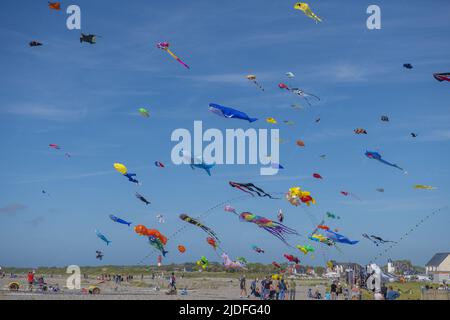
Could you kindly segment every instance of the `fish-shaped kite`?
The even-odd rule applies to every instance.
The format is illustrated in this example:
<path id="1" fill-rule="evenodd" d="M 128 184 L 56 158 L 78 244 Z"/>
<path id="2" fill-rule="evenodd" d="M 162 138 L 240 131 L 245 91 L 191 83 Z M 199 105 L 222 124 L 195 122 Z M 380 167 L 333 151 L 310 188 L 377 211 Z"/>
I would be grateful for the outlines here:
<path id="1" fill-rule="evenodd" d="M 307 3 L 304 3 L 298 2 L 294 5 L 294 9 L 303 11 L 306 16 L 314 20 L 315 20 L 316 23 L 318 23 L 322 21 L 320 17 L 319 17 L 314 13 L 312 11 Z"/>
<path id="2" fill-rule="evenodd" d="M 131 222 L 128 222 L 111 214 L 110 216 L 109 214 L 110 219 L 115 222 L 122 224 L 124 224 L 130 226 L 131 224 Z"/>
<path id="3" fill-rule="evenodd" d="M 257 118 L 251 118 L 245 113 L 238 110 L 232 108 L 219 105 L 214 103 L 210 103 L 209 106 L 209 111 L 210 111 L 220 116 L 222 116 L 226 118 L 231 118 L 235 119 L 246 120 L 251 123 L 258 120 Z"/>
<path id="4" fill-rule="evenodd" d="M 95 230 L 95 232 L 98 238 L 99 238 L 105 242 L 106 242 L 106 243 L 108 246 L 110 242 L 111 244 L 111 241 L 107 239 L 105 235 L 104 235 L 100 232 L 97 230 Z"/>
<path id="5" fill-rule="evenodd" d="M 404 171 L 404 169 L 395 164 L 389 162 L 383 159 L 382 158 L 381 154 L 377 153 L 379 152 L 370 151 L 366 151 L 365 155 L 370 159 L 373 159 L 385 164 L 396 168 L 402 171 Z"/>

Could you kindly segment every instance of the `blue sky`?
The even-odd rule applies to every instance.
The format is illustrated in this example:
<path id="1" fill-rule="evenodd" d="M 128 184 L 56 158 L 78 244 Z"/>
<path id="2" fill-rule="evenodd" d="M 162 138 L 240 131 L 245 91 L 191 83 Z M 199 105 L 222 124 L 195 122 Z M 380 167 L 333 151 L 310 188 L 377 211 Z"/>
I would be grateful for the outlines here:
<path id="1" fill-rule="evenodd" d="M 433 72 L 450 72 L 450 44 L 444 36 L 450 32 L 449 1 L 431 1 L 425 5 L 416 1 L 310 1 L 310 7 L 324 20 L 320 25 L 292 8 L 295 1 L 206 1 L 134 2 L 82 1 L 62 2 L 62 12 L 49 11 L 46 1 L 5 2 L 0 13 L 1 68 L 0 85 L 0 168 L 0 266 L 96 265 L 95 250 L 105 251 L 104 264 L 135 264 L 152 251 L 146 241 L 127 227 L 111 222 L 107 216 L 112 213 L 130 221 L 158 229 L 169 237 L 185 224 L 178 217 L 182 212 L 195 217 L 221 202 L 244 195 L 228 186 L 228 181 L 253 182 L 269 192 L 284 192 L 294 185 L 310 190 L 318 203 L 309 209 L 291 207 L 285 200 L 251 199 L 229 203 L 241 211 L 249 211 L 275 219 L 279 207 L 285 211 L 285 224 L 306 235 L 312 228 L 311 215 L 319 221 L 327 210 L 341 216 L 341 220 L 327 223 L 352 239 L 362 240 L 357 246 L 341 246 L 342 251 L 318 249 L 316 259 L 306 258 L 254 225 L 242 222 L 219 207 L 202 220 L 217 232 L 230 257 L 243 256 L 254 262 L 283 261 L 282 253 L 297 254 L 305 264 L 323 264 L 322 250 L 327 258 L 366 263 L 382 250 L 360 237 L 363 232 L 395 240 L 433 210 L 449 204 L 450 108 L 449 83 L 440 83 L 432 78 Z M 171 132 L 178 128 L 192 129 L 194 120 L 202 120 L 204 128 L 279 128 L 281 137 L 289 141 L 281 145 L 281 163 L 285 168 L 277 176 L 261 177 L 258 166 L 216 166 L 211 178 L 201 171 L 170 164 Z M 448 208 L 427 222 L 380 260 L 405 258 L 422 265 L 436 252 L 448 251 L 450 214 Z M 198 260 L 201 254 L 218 261 L 201 230 L 189 226 L 169 241 L 166 263 Z M 306 106 L 303 100 L 278 89 L 278 83 L 287 81 L 285 75 L 289 70 L 297 76 L 291 83 L 321 97 L 321 102 L 298 112 L 289 106 L 295 102 Z M 96 45 L 79 44 L 79 31 L 67 31 L 65 8 L 70 4 L 79 4 L 82 12 L 82 32 L 101 35 Z M 207 111 L 210 102 L 234 107 L 260 119 L 254 123 L 221 118 Z M 369 31 L 366 27 L 366 7 L 377 3 L 382 9 L 382 30 Z M 406 168 L 407 174 L 364 157 L 366 149 L 379 151 L 385 158 Z M 128 182 L 112 168 L 114 162 L 124 163 L 144 184 L 138 187 Z M 172 50 L 192 68 L 187 70 L 154 45 L 161 41 L 170 41 Z M 254 73 L 266 90 L 263 94 L 244 77 Z M 95 236 L 96 227 L 113 241 L 109 248 Z M 147 207 L 134 197 L 136 190 L 148 197 L 153 204 Z M 439 187 L 434 191 L 413 190 L 415 183 Z M 140 117 L 136 110 L 141 107 L 147 108 L 152 115 L 147 119 Z M 265 255 L 258 255 L 250 249 L 253 243 L 267 250 Z M 361 200 L 343 197 L 340 190 L 353 191 Z M 40 40 L 45 45 L 36 49 L 27 47 L 30 40 Z M 58 143 L 63 149 L 59 153 L 47 147 L 49 143 Z M 176 251 L 177 244 L 184 244 L 188 250 L 183 256 Z M 370 134 L 362 136 L 352 133 L 360 126 Z M 263 120 L 273 116 L 280 124 L 272 126 Z M 292 244 L 306 244 L 305 238 L 290 238 Z M 157 224 L 156 214 L 165 215 L 166 224 Z M 303 139 L 307 146 L 303 149 L 296 146 L 296 139 Z M 155 264 L 157 254 L 152 254 L 144 263 Z M 166 169 L 155 168 L 153 161 L 165 163 Z M 389 115 L 390 123 L 380 122 L 380 115 Z M 315 171 L 325 178 L 321 181 L 311 178 Z M 295 126 L 285 126 L 282 120 L 294 120 Z M 406 70 L 401 65 L 412 62 L 414 69 Z M 73 154 L 71 159 L 64 157 L 64 151 Z M 43 189 L 50 193 L 50 197 L 40 194 Z M 415 139 L 410 137 L 411 131 L 419 134 Z"/>

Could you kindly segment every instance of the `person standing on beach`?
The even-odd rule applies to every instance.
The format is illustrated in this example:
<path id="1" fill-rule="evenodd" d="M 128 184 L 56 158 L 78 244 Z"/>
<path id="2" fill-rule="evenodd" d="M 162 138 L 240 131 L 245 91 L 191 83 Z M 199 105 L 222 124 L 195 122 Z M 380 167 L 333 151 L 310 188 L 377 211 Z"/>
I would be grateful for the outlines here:
<path id="1" fill-rule="evenodd" d="M 245 274 L 239 279 L 240 283 L 240 290 L 241 290 L 240 294 L 240 298 L 247 297 L 248 297 L 246 287 L 246 279 Z"/>
<path id="2" fill-rule="evenodd" d="M 34 277 L 34 273 L 32 272 L 28 272 L 27 279 L 29 287 L 29 291 L 32 291 L 33 289 Z"/>
<path id="3" fill-rule="evenodd" d="M 169 282 L 170 290 L 172 291 L 176 291 L 176 278 L 173 272 L 172 272 Z"/>
<path id="4" fill-rule="evenodd" d="M 289 300 L 295 300 L 296 298 L 296 283 L 294 279 L 292 278 L 291 278 L 288 285 L 289 287 Z"/>
<path id="5" fill-rule="evenodd" d="M 331 285 L 330 291 L 331 293 L 331 300 L 336 300 L 337 290 L 337 286 L 335 282 L 334 281 Z"/>

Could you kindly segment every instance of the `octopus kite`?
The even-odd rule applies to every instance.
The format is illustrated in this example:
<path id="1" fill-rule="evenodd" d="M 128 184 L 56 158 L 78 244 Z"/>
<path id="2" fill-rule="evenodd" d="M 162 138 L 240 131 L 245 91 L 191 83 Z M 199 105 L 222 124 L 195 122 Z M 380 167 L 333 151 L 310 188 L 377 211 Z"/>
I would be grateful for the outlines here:
<path id="1" fill-rule="evenodd" d="M 282 224 L 261 216 L 256 215 L 249 212 L 244 212 L 239 215 L 241 221 L 251 222 L 257 225 L 270 233 L 279 239 L 284 243 L 288 245 L 287 240 L 286 242 L 285 236 L 289 234 L 298 235 L 297 231 L 286 226 Z"/>
<path id="2" fill-rule="evenodd" d="M 220 243 L 220 241 L 214 231 L 212 230 L 208 227 L 202 224 L 202 223 L 195 219 L 185 214 L 182 214 L 178 217 L 180 217 L 180 219 L 186 222 L 196 226 L 200 228 L 204 231 L 219 243 Z"/>
<path id="3" fill-rule="evenodd" d="M 149 229 L 147 228 L 143 225 L 138 225 L 136 226 L 135 226 L 134 230 L 138 235 L 142 236 L 153 237 L 159 239 L 162 244 L 165 245 L 167 244 L 167 238 L 156 229 Z"/>
<path id="4" fill-rule="evenodd" d="M 258 197 L 268 197 L 271 199 L 276 199 L 278 198 L 274 198 L 269 194 L 267 193 L 262 189 L 256 186 L 252 183 L 241 183 L 230 181 L 229 184 L 231 187 L 236 188 L 253 196 L 253 198 L 256 194 Z"/>

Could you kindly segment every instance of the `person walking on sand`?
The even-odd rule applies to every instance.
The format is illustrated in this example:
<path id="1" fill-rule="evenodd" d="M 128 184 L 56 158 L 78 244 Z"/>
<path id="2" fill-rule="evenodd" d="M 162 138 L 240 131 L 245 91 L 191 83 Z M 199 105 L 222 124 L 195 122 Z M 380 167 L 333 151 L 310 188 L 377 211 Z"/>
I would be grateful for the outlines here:
<path id="1" fill-rule="evenodd" d="M 289 300 L 295 300 L 296 298 L 296 283 L 294 279 L 292 277 L 289 282 Z"/>
<path id="2" fill-rule="evenodd" d="M 32 272 L 28 272 L 27 276 L 27 280 L 29 287 L 29 291 L 32 291 L 33 290 L 34 278 L 34 273 Z"/>
<path id="3" fill-rule="evenodd" d="M 246 286 L 246 279 L 245 274 L 239 279 L 240 283 L 240 298 L 246 297 L 248 298 Z"/>
<path id="4" fill-rule="evenodd" d="M 176 291 L 176 278 L 174 274 L 174 272 L 172 272 L 171 276 L 169 281 L 170 291 Z"/>
<path id="5" fill-rule="evenodd" d="M 337 286 L 335 282 L 333 280 L 333 284 L 332 282 L 330 290 L 331 296 L 331 300 L 336 300 L 337 290 Z"/>

